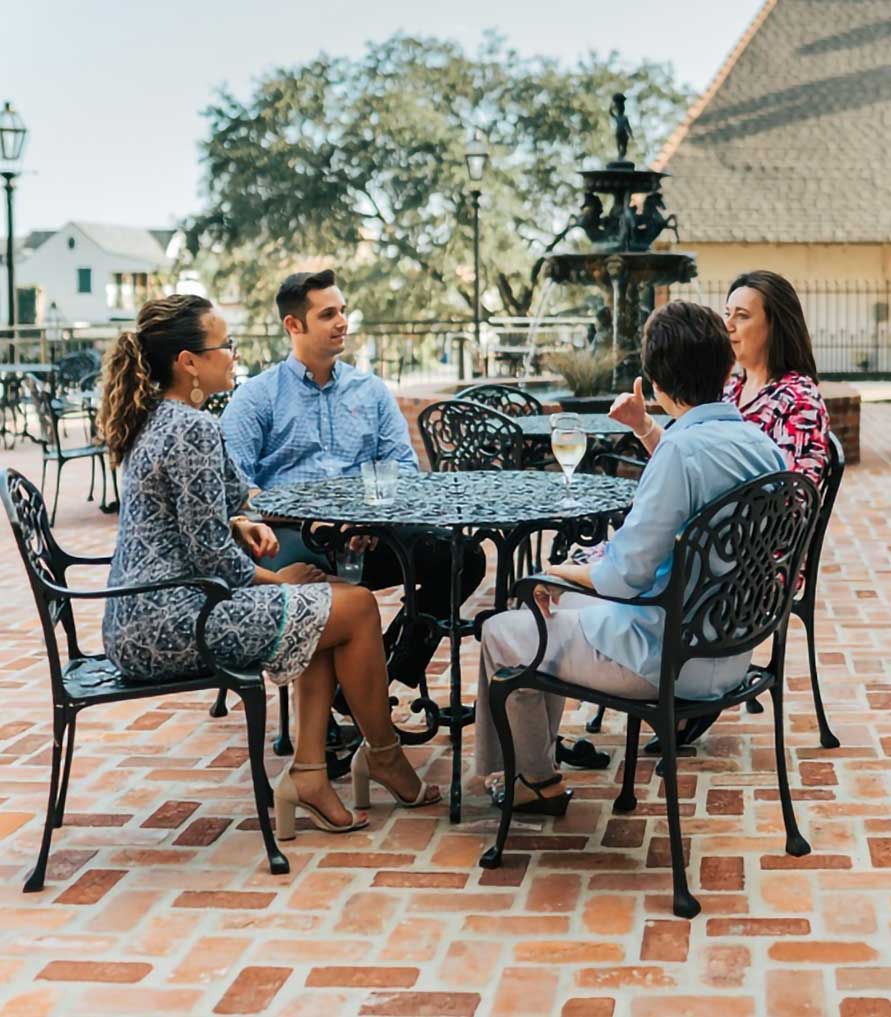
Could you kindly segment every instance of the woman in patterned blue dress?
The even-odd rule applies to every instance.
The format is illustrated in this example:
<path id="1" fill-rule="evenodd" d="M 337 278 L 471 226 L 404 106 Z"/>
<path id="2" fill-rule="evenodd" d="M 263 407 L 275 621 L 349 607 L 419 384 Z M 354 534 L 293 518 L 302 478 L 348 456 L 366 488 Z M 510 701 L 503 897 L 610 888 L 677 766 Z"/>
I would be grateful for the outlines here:
<path id="1" fill-rule="evenodd" d="M 295 756 L 275 791 L 277 833 L 283 839 L 294 836 L 296 806 L 304 809 L 318 828 L 341 833 L 367 825 L 367 815 L 345 809 L 324 773 L 325 732 L 336 683 L 340 683 L 366 741 L 357 754 L 358 796 L 367 808 L 367 777 L 379 782 L 405 807 L 438 801 L 439 790 L 420 781 L 402 751 L 390 720 L 378 603 L 367 589 L 333 581 L 316 567 L 300 563 L 271 572 L 255 561 L 277 553 L 277 541 L 271 528 L 237 515 L 248 495 L 248 487 L 227 454 L 216 418 L 200 409 L 207 396 L 232 388 L 236 356 L 224 322 L 207 299 L 186 294 L 149 301 L 140 311 L 136 330 L 121 334 L 107 357 L 99 425 L 114 464 L 122 463 L 124 472 L 120 528 L 110 575 L 111 585 L 145 583 L 185 576 L 214 576 L 226 580 L 234 594 L 211 611 L 206 630 L 208 645 L 220 660 L 233 668 L 259 663 L 274 684 L 293 683 L 298 731 Z M 109 600 L 102 628 L 107 655 L 125 673 L 149 679 L 175 673 L 198 673 L 202 666 L 195 642 L 195 623 L 205 597 L 198 590 L 179 588 Z"/>

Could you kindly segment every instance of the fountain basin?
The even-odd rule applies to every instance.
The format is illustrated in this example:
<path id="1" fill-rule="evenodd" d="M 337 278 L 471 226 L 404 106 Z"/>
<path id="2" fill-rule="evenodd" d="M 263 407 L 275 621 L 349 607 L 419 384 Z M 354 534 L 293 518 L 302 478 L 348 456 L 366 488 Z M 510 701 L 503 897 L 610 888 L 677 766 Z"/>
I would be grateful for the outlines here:
<path id="1" fill-rule="evenodd" d="M 626 282 L 654 286 L 690 282 L 697 274 L 695 257 L 692 253 L 680 252 L 640 251 L 567 253 L 551 255 L 546 259 L 544 272 L 555 283 L 595 284 L 605 288 L 611 287 L 613 280 L 608 266 L 612 263 L 613 269 L 620 259 Z"/>

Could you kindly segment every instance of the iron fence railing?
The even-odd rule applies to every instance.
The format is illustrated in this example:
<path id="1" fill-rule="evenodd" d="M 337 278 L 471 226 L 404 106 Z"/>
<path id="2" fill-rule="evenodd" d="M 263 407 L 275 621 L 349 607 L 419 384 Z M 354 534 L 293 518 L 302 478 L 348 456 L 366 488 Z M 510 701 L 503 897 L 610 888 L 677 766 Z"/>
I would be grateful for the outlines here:
<path id="1" fill-rule="evenodd" d="M 482 375 L 534 373 L 542 368 L 541 353 L 567 345 L 583 346 L 597 327 L 595 318 L 492 318 L 483 326 L 481 348 L 477 348 L 471 320 L 363 322 L 348 338 L 347 357 L 361 368 L 375 372 L 395 386 L 435 381 L 458 382 Z M 821 375 L 831 378 L 891 378 L 891 281 L 816 282 L 811 280 L 794 283 L 804 309 Z M 63 354 L 93 347 L 101 353 L 128 322 L 106 324 L 0 327 L 0 356 L 5 361 L 56 363 Z M 277 322 L 264 326 L 234 327 L 231 334 L 238 342 L 242 369 L 251 375 L 286 356 L 290 344 Z M 671 286 L 670 298 L 702 302 L 721 312 L 729 283 L 715 280 L 695 280 L 689 284 Z"/>
<path id="2" fill-rule="evenodd" d="M 813 343 L 818 370 L 826 378 L 891 378 L 891 322 L 888 317 L 891 304 L 891 281 L 808 281 L 792 281 L 800 298 Z M 688 299 L 707 304 L 720 312 L 724 306 L 730 281 L 696 280 L 689 284 L 671 286 L 672 299 Z"/>

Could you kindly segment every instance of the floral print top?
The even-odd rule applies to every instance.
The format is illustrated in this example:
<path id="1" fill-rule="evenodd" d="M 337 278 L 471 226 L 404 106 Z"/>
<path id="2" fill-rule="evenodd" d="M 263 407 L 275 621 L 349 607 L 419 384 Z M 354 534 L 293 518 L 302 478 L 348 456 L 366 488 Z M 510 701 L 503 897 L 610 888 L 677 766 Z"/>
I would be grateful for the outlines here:
<path id="1" fill-rule="evenodd" d="M 829 454 L 828 445 L 829 415 L 824 401 L 815 382 L 808 376 L 792 371 L 767 384 L 747 404 L 740 404 L 746 377 L 745 372 L 732 376 L 724 389 L 723 400 L 737 406 L 745 420 L 755 424 L 772 438 L 780 449 L 790 470 L 805 474 L 819 487 L 824 474 Z"/>

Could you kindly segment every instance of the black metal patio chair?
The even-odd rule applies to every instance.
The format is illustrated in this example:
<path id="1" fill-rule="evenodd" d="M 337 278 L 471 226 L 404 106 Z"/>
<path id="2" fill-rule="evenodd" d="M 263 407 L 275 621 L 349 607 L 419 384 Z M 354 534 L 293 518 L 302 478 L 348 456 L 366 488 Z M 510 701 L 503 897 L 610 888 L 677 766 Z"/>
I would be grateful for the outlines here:
<path id="1" fill-rule="evenodd" d="M 829 431 L 829 461 L 820 482 L 820 497 L 821 501 L 819 515 L 802 574 L 801 584 L 792 603 L 791 613 L 801 620 L 806 630 L 811 687 L 822 748 L 840 748 L 840 742 L 829 726 L 820 691 L 817 664 L 814 621 L 817 587 L 821 554 L 825 536 L 845 469 L 845 459 L 843 447 L 835 434 Z M 747 702 L 747 711 L 751 713 L 763 713 L 763 707 L 756 699 Z"/>
<path id="2" fill-rule="evenodd" d="M 495 384 L 479 384 L 467 388 L 457 393 L 455 398 L 474 402 L 488 406 L 510 417 L 541 415 L 544 411 L 541 402 L 534 396 L 514 386 Z"/>
<path id="3" fill-rule="evenodd" d="M 748 483 L 711 502 L 690 520 L 675 540 L 672 569 L 667 587 L 659 595 L 630 598 L 607 597 L 548 576 L 527 577 L 518 583 L 517 594 L 533 613 L 539 632 L 539 647 L 533 660 L 525 667 L 499 670 L 490 683 L 490 704 L 504 759 L 505 795 L 497 842 L 479 861 L 486 869 L 500 866 L 511 822 L 516 778 L 515 752 L 507 711 L 507 698 L 518 689 L 531 689 L 604 705 L 628 715 L 623 785 L 613 808 L 618 813 L 632 812 L 636 806 L 634 785 L 641 721 L 648 723 L 662 740 L 666 804 L 673 875 L 674 914 L 692 919 L 701 907 L 689 891 L 685 872 L 678 799 L 676 730 L 678 720 L 694 718 L 740 705 L 769 690 L 774 704 L 774 737 L 779 791 L 786 834 L 786 852 L 799 857 L 811 851 L 797 827 L 788 784 L 784 746 L 783 693 L 786 632 L 799 571 L 817 522 L 820 494 L 808 478 L 788 472 L 771 474 Z M 547 648 L 547 627 L 532 593 L 540 583 L 620 603 L 658 608 L 666 613 L 658 699 L 645 701 L 622 698 L 558 679 L 538 670 Z M 767 667 L 751 666 L 741 684 L 718 700 L 698 701 L 675 698 L 675 682 L 684 664 L 691 659 L 728 657 L 751 650 L 772 637 L 772 655 Z"/>
<path id="4" fill-rule="evenodd" d="M 522 430 L 505 414 L 475 402 L 455 399 L 433 403 L 426 407 L 418 417 L 418 425 L 427 455 L 433 472 L 456 472 L 478 470 L 522 469 Z"/>
<path id="5" fill-rule="evenodd" d="M 53 705 L 53 740 L 49 798 L 43 836 L 37 862 L 24 887 L 25 893 L 43 889 L 53 830 L 62 826 L 74 745 L 77 716 L 85 708 L 102 704 L 213 689 L 233 691 L 243 700 L 253 789 L 260 827 L 272 874 L 288 873 L 290 866 L 274 840 L 268 810 L 273 798 L 264 767 L 263 752 L 266 721 L 266 697 L 263 680 L 256 670 L 234 671 L 216 661 L 205 639 L 205 626 L 212 607 L 232 596 L 228 584 L 217 578 L 185 577 L 135 586 L 93 590 L 74 590 L 66 584 L 66 570 L 72 566 L 109 565 L 110 557 L 82 557 L 65 552 L 53 538 L 42 496 L 26 478 L 13 469 L 0 471 L 0 496 L 7 513 L 26 571 L 42 625 L 50 674 Z M 207 668 L 198 676 L 171 675 L 163 679 L 150 681 L 126 678 L 104 655 L 84 653 L 79 644 L 72 601 L 112 598 L 176 587 L 191 587 L 202 591 L 206 598 L 196 623 L 196 645 Z M 63 663 L 56 635 L 57 624 L 62 623 L 67 643 L 67 663 Z"/>
<path id="6" fill-rule="evenodd" d="M 84 380 L 90 377 L 95 377 L 101 372 L 101 356 L 95 349 L 85 349 L 62 355 L 57 362 L 55 376 L 56 396 L 63 399 L 69 396 L 77 397 L 85 387 Z"/>
<path id="7" fill-rule="evenodd" d="M 39 434 L 32 437 L 42 447 L 42 462 L 41 493 L 45 488 L 47 464 L 53 461 L 56 465 L 56 481 L 50 524 L 54 526 L 59 496 L 61 473 L 66 463 L 73 460 L 87 458 L 91 459 L 91 481 L 87 501 L 93 500 L 96 462 L 99 464 L 102 482 L 102 498 L 100 509 L 107 514 L 118 510 L 118 495 L 115 471 L 111 471 L 114 499 L 110 504 L 107 500 L 106 446 L 94 440 L 85 445 L 71 446 L 65 442 L 64 427 L 66 420 L 88 414 L 88 432 L 92 434 L 92 411 L 86 406 L 68 407 L 53 396 L 48 388 L 35 378 L 25 374 L 23 381 L 38 423 Z"/>

